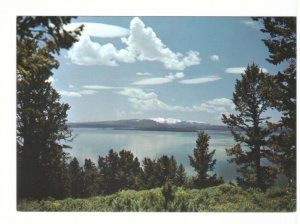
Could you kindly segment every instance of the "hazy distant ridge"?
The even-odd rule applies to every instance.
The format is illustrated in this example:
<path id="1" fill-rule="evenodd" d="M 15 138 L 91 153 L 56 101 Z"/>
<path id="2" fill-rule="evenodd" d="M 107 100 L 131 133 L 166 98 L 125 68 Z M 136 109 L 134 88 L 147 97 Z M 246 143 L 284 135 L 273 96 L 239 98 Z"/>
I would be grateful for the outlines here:
<path id="1" fill-rule="evenodd" d="M 110 121 L 88 122 L 79 122 L 69 123 L 70 127 L 77 128 L 110 128 L 120 130 L 135 130 L 156 131 L 189 131 L 191 132 L 201 130 L 228 130 L 227 126 L 221 125 L 212 125 L 207 123 L 203 123 L 194 121 L 183 121 L 176 119 L 150 118 L 152 119 L 136 119 L 122 120 Z"/>

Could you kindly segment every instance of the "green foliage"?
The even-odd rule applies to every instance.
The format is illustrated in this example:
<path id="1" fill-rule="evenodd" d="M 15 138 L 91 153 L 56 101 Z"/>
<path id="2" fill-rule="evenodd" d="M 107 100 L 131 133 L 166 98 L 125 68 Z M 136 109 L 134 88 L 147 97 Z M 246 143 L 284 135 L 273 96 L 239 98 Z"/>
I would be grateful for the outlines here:
<path id="1" fill-rule="evenodd" d="M 257 187 L 265 190 L 273 184 L 275 176 L 275 170 L 271 165 L 269 160 L 272 156 L 271 151 L 267 146 L 271 130 L 267 128 L 266 120 L 269 118 L 263 117 L 263 113 L 267 110 L 268 106 L 266 101 L 262 92 L 265 85 L 266 75 L 261 71 L 257 65 L 253 64 L 247 67 L 244 74 L 242 74 L 242 79 L 236 81 L 235 90 L 233 97 L 233 103 L 238 114 L 223 115 L 222 121 L 229 127 L 237 144 L 233 147 L 226 150 L 228 155 L 232 157 L 229 161 L 231 162 L 235 162 L 237 166 L 237 171 L 242 174 L 237 179 L 238 184 L 245 187 Z M 263 160 L 266 165 L 263 165 L 262 160 Z"/>
<path id="2" fill-rule="evenodd" d="M 140 179 L 141 173 L 142 171 L 138 158 L 133 155 L 130 151 L 123 150 L 119 152 L 119 158 L 120 172 L 119 170 L 120 176 L 120 183 L 122 187 L 122 189 L 132 189 L 136 190 L 140 189 L 141 182 Z"/>
<path id="3" fill-rule="evenodd" d="M 270 35 L 270 38 L 266 39 L 263 39 L 263 41 L 268 48 L 270 55 L 267 61 L 271 63 L 276 65 L 286 60 L 288 61 L 292 60 L 296 58 L 296 37 L 297 39 L 296 30 L 296 17 L 258 17 L 253 20 L 262 20 L 264 27 L 261 31 Z"/>
<path id="4" fill-rule="evenodd" d="M 183 166 L 181 164 L 181 168 L 177 167 L 177 162 L 173 155 L 169 157 L 165 155 L 162 156 L 156 160 L 152 160 L 146 157 L 143 161 L 143 168 L 142 179 L 144 186 L 144 188 L 149 189 L 162 186 L 168 181 L 172 183 L 174 185 L 179 186 L 184 184 L 186 180 L 186 176 L 185 171 Z"/>
<path id="5" fill-rule="evenodd" d="M 69 183 L 69 187 L 70 193 L 69 191 L 70 196 L 76 198 L 83 197 L 84 195 L 84 176 L 82 168 L 79 165 L 79 163 L 76 157 L 72 159 L 68 166 L 68 173 Z"/>
<path id="6" fill-rule="evenodd" d="M 82 27 L 74 31 L 67 31 L 62 28 L 71 21 L 71 17 L 29 17 L 17 17 L 17 179 L 18 199 L 25 197 L 44 198 L 49 196 L 61 198 L 67 196 L 67 169 L 66 164 L 67 156 L 62 149 L 69 147 L 63 142 L 71 140 L 71 132 L 67 125 L 67 110 L 70 108 L 68 104 L 59 103 L 60 96 L 48 80 L 53 75 L 52 69 L 58 68 L 59 62 L 55 59 L 55 55 L 59 53 L 61 49 L 69 49 L 77 39 Z"/>
<path id="7" fill-rule="evenodd" d="M 288 62 L 288 67 L 274 76 L 269 76 L 268 83 L 265 93 L 268 105 L 282 113 L 281 120 L 277 123 L 269 123 L 269 127 L 281 133 L 271 137 L 270 146 L 274 151 L 274 155 L 272 159 L 279 167 L 281 172 L 288 176 L 291 184 L 295 186 L 296 184 L 296 73 L 296 17 L 261 17 L 253 19 L 262 21 L 264 27 L 261 31 L 270 35 L 268 38 L 263 40 L 268 49 L 270 54 L 267 60 L 271 63 L 276 65 L 284 62 Z"/>
<path id="8" fill-rule="evenodd" d="M 96 165 L 89 159 L 85 159 L 84 166 L 84 171 L 83 175 L 84 179 L 84 189 L 83 187 L 84 196 L 87 197 L 95 196 L 99 194 L 99 189 L 97 181 L 99 176 L 98 174 Z"/>
<path id="9" fill-rule="evenodd" d="M 133 155 L 130 151 L 123 150 L 119 152 L 120 153 L 115 152 L 111 149 L 106 157 L 99 156 L 98 163 L 100 178 L 102 183 L 101 187 L 104 194 L 110 194 L 118 191 L 121 189 L 139 189 L 141 186 L 141 182 L 140 178 L 142 170 L 139 163 L 138 158 Z"/>
<path id="10" fill-rule="evenodd" d="M 181 164 L 180 164 L 177 169 L 176 172 L 175 180 L 175 184 L 176 186 L 180 186 L 181 187 L 186 186 L 187 180 L 187 179 L 184 166 Z"/>
<path id="11" fill-rule="evenodd" d="M 154 160 L 149 159 L 151 158 L 145 158 L 143 161 L 143 171 L 142 176 L 143 184 L 145 189 L 149 189 L 154 188 L 159 186 L 159 183 L 160 185 L 156 172 L 157 174 L 156 161 Z"/>
<path id="12" fill-rule="evenodd" d="M 123 191 L 107 196 L 101 196 L 84 199 L 47 200 L 37 201 L 32 201 L 24 200 L 19 203 L 17 207 L 18 211 L 102 211 L 145 211 L 149 212 L 158 211 L 197 212 L 291 212 L 296 210 L 296 194 L 295 189 L 287 188 L 271 188 L 264 192 L 257 189 L 250 188 L 246 190 L 234 185 L 227 184 L 223 184 L 218 186 L 199 190 L 195 189 L 189 190 L 181 188 L 174 189 L 173 200 L 170 200 L 166 210 L 164 197 L 162 193 L 162 188 L 158 188 L 149 190 L 138 191 L 130 190 Z"/>
<path id="13" fill-rule="evenodd" d="M 45 49 L 49 53 L 59 54 L 61 49 L 67 49 L 71 47 L 74 42 L 76 42 L 78 37 L 83 29 L 83 26 L 81 26 L 76 29 L 72 31 L 66 31 L 62 26 L 69 24 L 72 18 L 76 18 L 77 17 L 72 17 L 44 16 L 37 16 L 33 17 L 29 16 L 18 16 L 17 19 L 17 40 L 21 42 L 26 41 L 38 41 L 40 47 Z"/>
<path id="14" fill-rule="evenodd" d="M 202 188 L 215 185 L 219 183 L 219 182 L 216 177 L 216 173 L 212 176 L 209 175 L 208 172 L 213 171 L 216 161 L 216 159 L 212 159 L 215 153 L 215 149 L 210 152 L 209 151 L 209 142 L 210 136 L 209 136 L 203 131 L 202 131 L 198 133 L 198 137 L 196 141 L 196 148 L 194 148 L 193 152 L 193 156 L 188 155 L 190 162 L 191 166 L 194 167 L 195 171 L 197 172 L 197 176 L 192 178 L 192 185 L 193 187 Z"/>
<path id="15" fill-rule="evenodd" d="M 167 210 L 168 206 L 169 203 L 173 201 L 175 196 L 174 194 L 174 190 L 175 190 L 171 183 L 168 181 L 166 181 L 162 188 L 162 194 L 164 198 L 164 209 Z"/>
<path id="16" fill-rule="evenodd" d="M 162 155 L 157 161 L 156 168 L 156 172 L 159 183 L 159 186 L 161 186 L 167 182 L 168 181 L 169 181 L 174 184 L 175 183 L 175 179 L 177 167 L 177 163 L 173 155 L 169 159 L 169 157 L 165 155 Z"/>

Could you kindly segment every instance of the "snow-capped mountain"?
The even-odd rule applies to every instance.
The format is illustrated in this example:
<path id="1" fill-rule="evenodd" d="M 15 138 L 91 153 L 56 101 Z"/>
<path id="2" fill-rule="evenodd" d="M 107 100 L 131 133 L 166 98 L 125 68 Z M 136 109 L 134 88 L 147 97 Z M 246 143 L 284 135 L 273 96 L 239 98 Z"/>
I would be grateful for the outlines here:
<path id="1" fill-rule="evenodd" d="M 112 121 L 86 122 L 76 123 L 70 123 L 70 126 L 76 128 L 109 128 L 123 130 L 134 130 L 155 131 L 188 131 L 211 130 L 227 130 L 227 126 L 217 125 L 213 125 L 206 123 L 195 121 L 183 121 L 179 119 L 169 118 L 165 118 L 157 117 L 159 118 L 139 119 L 122 120 Z"/>
<path id="2" fill-rule="evenodd" d="M 149 118 L 149 120 L 152 120 L 158 123 L 167 124 L 174 124 L 179 123 L 182 121 L 179 119 L 169 118 L 165 118 L 160 117 L 156 118 Z"/>

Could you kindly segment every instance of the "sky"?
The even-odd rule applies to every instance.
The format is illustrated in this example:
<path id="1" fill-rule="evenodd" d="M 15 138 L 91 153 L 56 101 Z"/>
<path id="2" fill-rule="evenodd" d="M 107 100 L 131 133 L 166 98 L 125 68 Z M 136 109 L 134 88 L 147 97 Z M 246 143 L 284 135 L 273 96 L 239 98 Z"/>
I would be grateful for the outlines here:
<path id="1" fill-rule="evenodd" d="M 160 117 L 203 122 L 214 124 L 222 124 L 220 115 L 234 113 L 234 107 L 232 100 L 235 82 L 248 64 L 257 63 L 266 73 L 275 74 L 283 68 L 270 64 L 265 60 L 269 54 L 267 48 L 261 40 L 268 37 L 260 31 L 261 25 L 247 17 L 157 17 L 79 17 L 64 28 L 71 30 L 84 23 L 85 28 L 78 42 L 73 45 L 69 50 L 64 50 L 58 58 L 60 66 L 49 80 L 62 97 L 61 101 L 69 104 L 71 108 L 68 113 L 68 122 L 79 122 L 130 119 L 155 118 Z M 276 111 L 268 111 L 266 115 L 276 122 L 280 116 Z"/>

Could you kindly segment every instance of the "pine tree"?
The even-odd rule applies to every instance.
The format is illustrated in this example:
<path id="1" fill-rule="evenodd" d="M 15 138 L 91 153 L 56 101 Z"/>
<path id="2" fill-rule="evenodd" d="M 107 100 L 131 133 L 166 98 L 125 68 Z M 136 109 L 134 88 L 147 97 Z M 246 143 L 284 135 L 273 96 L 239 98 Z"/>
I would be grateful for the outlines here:
<path id="1" fill-rule="evenodd" d="M 104 157 L 99 156 L 98 161 L 98 166 L 100 174 L 100 177 L 103 183 L 102 189 L 104 194 L 111 194 L 116 192 L 120 189 L 121 189 L 120 168 L 120 163 L 118 153 L 113 151 L 113 149 L 110 149 L 108 155 Z"/>
<path id="2" fill-rule="evenodd" d="M 177 169 L 176 171 L 175 184 L 176 186 L 180 186 L 181 187 L 186 185 L 187 178 L 186 175 L 184 166 L 181 164 L 180 164 Z"/>
<path id="3" fill-rule="evenodd" d="M 173 184 L 175 184 L 175 180 L 177 167 L 177 162 L 174 156 L 169 157 L 166 155 L 164 155 L 157 159 L 155 171 L 155 175 L 157 179 L 158 184 L 159 188 L 161 186 L 168 181 Z"/>
<path id="4" fill-rule="evenodd" d="M 60 96 L 53 88 L 51 84 L 48 80 L 53 74 L 51 69 L 58 68 L 59 63 L 55 58 L 55 54 L 59 54 L 60 50 L 70 48 L 77 38 L 83 27 L 71 32 L 63 30 L 63 26 L 71 22 L 71 17 L 17 17 L 17 186 L 18 198 L 27 197 L 40 198 L 49 197 L 65 197 L 65 189 L 66 162 L 67 156 L 63 149 L 67 147 L 64 142 L 71 139 L 71 132 L 66 123 L 67 119 L 67 111 L 70 105 L 59 103 Z"/>
<path id="5" fill-rule="evenodd" d="M 216 164 L 216 159 L 212 159 L 215 153 L 215 149 L 210 152 L 209 151 L 209 142 L 210 136 L 209 136 L 203 131 L 202 131 L 198 133 L 198 137 L 196 141 L 196 148 L 194 148 L 193 152 L 193 156 L 188 155 L 190 162 L 191 165 L 197 173 L 197 175 L 194 179 L 194 185 L 197 187 L 201 188 L 208 187 L 208 186 L 216 184 L 217 182 L 216 174 L 215 173 L 212 177 L 207 173 L 214 170 L 215 162 Z"/>
<path id="6" fill-rule="evenodd" d="M 144 158 L 143 163 L 143 167 L 142 178 L 143 184 L 145 189 L 149 189 L 157 187 L 160 185 L 159 180 L 157 176 L 157 164 L 155 160 L 151 160 L 150 158 Z"/>
<path id="7" fill-rule="evenodd" d="M 269 38 L 263 40 L 268 49 L 270 54 L 267 61 L 275 65 L 285 62 L 288 62 L 288 67 L 277 74 L 268 78 L 268 85 L 265 89 L 265 95 L 269 106 L 278 110 L 283 115 L 278 123 L 270 123 L 269 127 L 281 133 L 271 137 L 270 146 L 274 151 L 273 161 L 280 166 L 280 171 L 288 176 L 291 184 L 295 186 L 296 184 L 296 72 L 296 17 L 261 17 L 253 19 L 262 21 L 264 27 L 261 31 L 269 35 Z"/>
<path id="8" fill-rule="evenodd" d="M 99 194 L 100 190 L 98 184 L 98 173 L 96 165 L 89 159 L 85 159 L 84 166 L 84 196 L 87 197 L 95 196 Z"/>
<path id="9" fill-rule="evenodd" d="M 120 188 L 125 189 L 132 189 L 137 190 L 140 188 L 141 182 L 140 177 L 142 172 L 138 158 L 133 156 L 132 152 L 125 150 L 121 150 L 119 153 L 119 168 L 120 184 Z"/>
<path id="10" fill-rule="evenodd" d="M 69 186 L 71 197 L 78 198 L 83 196 L 84 194 L 83 189 L 84 191 L 84 176 L 82 168 L 79 165 L 79 163 L 76 157 L 74 157 L 71 161 L 68 166 L 68 175 L 70 188 Z"/>
<path id="11" fill-rule="evenodd" d="M 264 190 L 272 185 L 275 177 L 274 170 L 269 160 L 272 151 L 267 146 L 269 136 L 271 132 L 266 123 L 269 118 L 262 116 L 268 107 L 267 103 L 263 96 L 262 91 L 265 85 L 266 75 L 261 71 L 257 65 L 253 64 L 247 67 L 244 74 L 242 74 L 242 79 L 236 81 L 235 90 L 233 97 L 233 103 L 238 114 L 223 115 L 222 121 L 229 127 L 237 144 L 233 147 L 227 150 L 227 154 L 232 157 L 230 162 L 235 162 L 238 167 L 237 171 L 241 173 L 241 176 L 237 177 L 238 184 L 245 187 L 257 187 Z"/>

